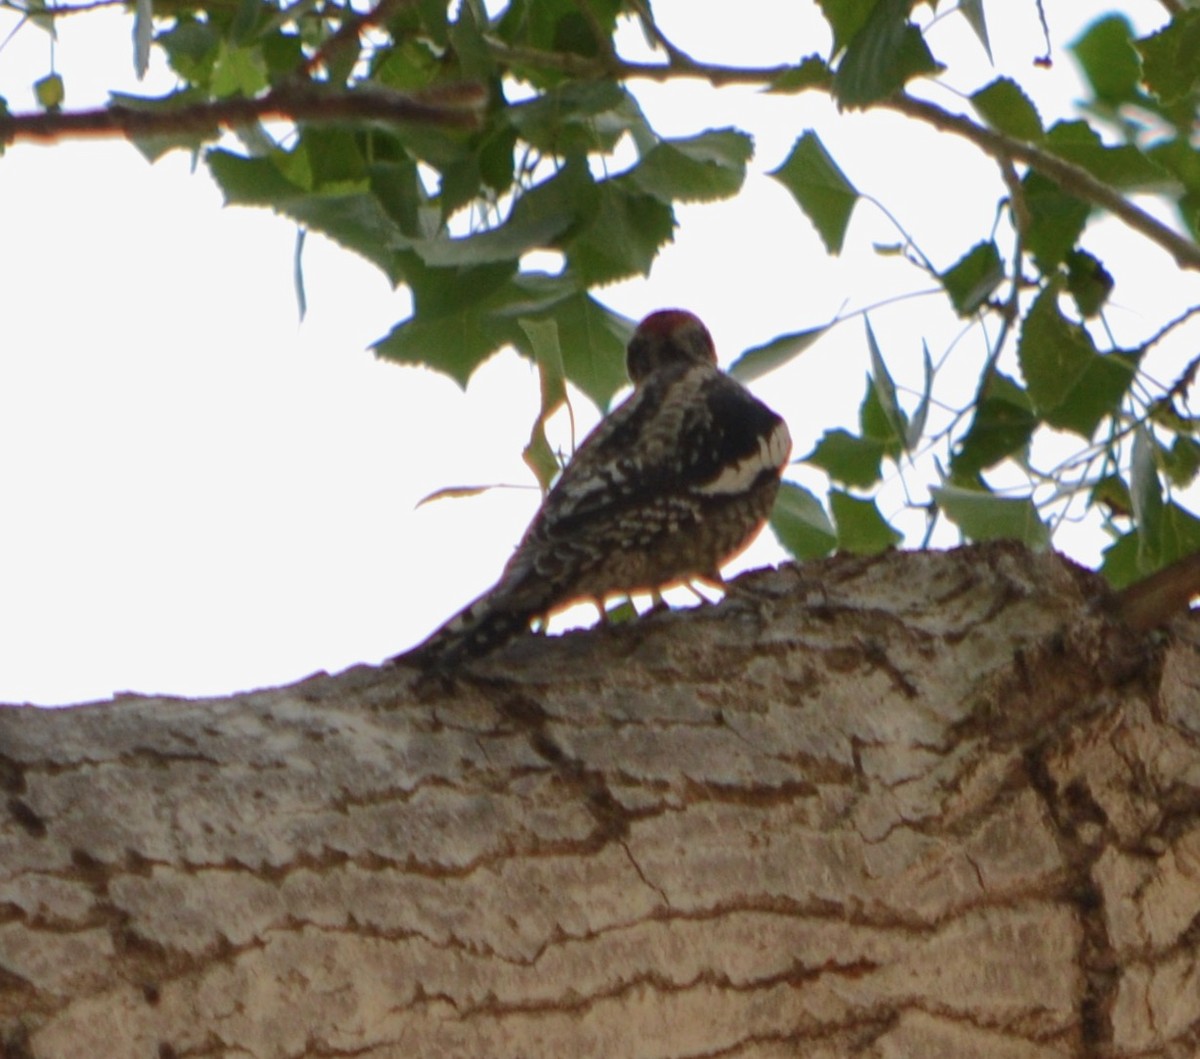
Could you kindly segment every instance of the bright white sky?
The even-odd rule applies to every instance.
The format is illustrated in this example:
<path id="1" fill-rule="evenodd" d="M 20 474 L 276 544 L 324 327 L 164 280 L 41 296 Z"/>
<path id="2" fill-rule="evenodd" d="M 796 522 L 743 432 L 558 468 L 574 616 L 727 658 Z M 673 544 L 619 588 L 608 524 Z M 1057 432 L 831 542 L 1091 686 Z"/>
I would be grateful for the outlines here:
<path id="1" fill-rule="evenodd" d="M 309 316 L 299 324 L 291 274 L 294 228 L 266 211 L 223 208 L 216 187 L 180 153 L 151 166 L 124 142 L 75 142 L 51 147 L 17 146 L 0 159 L 0 305 L 0 702 L 64 703 L 102 698 L 123 690 L 211 696 L 380 660 L 411 644 L 492 583 L 540 499 L 519 457 L 537 404 L 536 378 L 513 353 L 493 358 L 466 392 L 429 372 L 374 361 L 366 347 L 407 314 L 409 302 L 370 265 L 314 236 L 304 252 Z M 682 210 L 679 237 L 647 278 L 603 292 L 610 305 L 633 318 L 665 305 L 692 308 L 710 324 L 724 361 L 779 333 L 825 323 L 837 313 L 928 286 L 913 270 L 869 250 L 898 236 L 877 209 L 860 204 L 843 258 L 831 260 L 785 191 L 762 174 L 780 164 L 798 133 L 813 126 L 859 189 L 883 199 L 939 267 L 946 267 L 989 229 L 1000 192 L 992 168 L 967 146 L 885 116 L 838 116 L 818 96 L 763 97 L 744 91 L 644 86 L 638 96 L 661 132 L 680 134 L 737 123 L 755 134 L 758 148 L 745 194 L 732 203 Z M 932 39 L 936 54 L 966 57 L 951 77 L 962 92 L 1009 71 L 1032 90 L 1046 117 L 1063 116 L 1078 93 L 1065 43 L 1106 6 L 1046 4 L 1056 48 L 1052 71 L 1032 67 L 1043 46 L 1034 3 L 990 5 L 995 71 L 959 17 L 944 18 Z M 696 56 L 727 62 L 771 63 L 828 48 L 814 5 L 756 0 L 701 16 L 689 0 L 656 0 L 663 27 Z M 792 365 L 756 383 L 755 390 L 786 416 L 801 456 L 827 426 L 852 425 L 867 367 L 861 322 L 841 326 Z M 170 74 L 157 66 L 141 87 L 133 77 L 128 17 L 96 14 L 64 23 L 54 54 L 71 109 L 97 104 L 110 88 L 157 93 L 171 87 Z M 1119 279 L 1110 321 L 1119 341 L 1132 342 L 1197 298 L 1197 277 L 1180 275 L 1162 253 L 1123 250 L 1116 225 L 1101 225 L 1088 238 Z M 882 350 L 899 382 L 919 385 L 922 335 L 938 357 L 963 329 L 931 298 L 872 313 Z M 14 111 L 32 108 L 31 84 L 50 70 L 50 38 L 26 27 L 0 53 L 0 90 Z M 415 508 L 419 498 L 442 486 L 500 482 L 526 486 Z M 977 332 L 957 348 L 965 387 L 975 377 L 982 349 Z M 1079 560 L 1095 564 L 1103 539 L 1094 534 L 1059 539 Z M 1124 5 L 1142 32 L 1163 21 L 1160 7 L 1148 1 Z M 742 564 L 775 562 L 781 554 L 767 533 Z M 589 427 L 596 416 L 579 400 L 576 421 Z M 893 515 L 903 502 L 898 483 L 884 510 Z M 819 490 L 822 481 L 798 469 L 794 477 Z M 963 106 L 939 89 L 940 103 Z"/>

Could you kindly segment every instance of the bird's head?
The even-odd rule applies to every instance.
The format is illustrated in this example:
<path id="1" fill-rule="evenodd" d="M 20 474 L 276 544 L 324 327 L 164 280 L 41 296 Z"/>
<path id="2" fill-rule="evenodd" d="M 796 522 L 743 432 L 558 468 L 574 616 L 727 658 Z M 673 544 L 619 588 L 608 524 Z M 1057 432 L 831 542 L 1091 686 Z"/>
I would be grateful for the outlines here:
<path id="1" fill-rule="evenodd" d="M 699 363 L 716 364 L 716 355 L 714 343 L 705 325 L 692 313 L 678 309 L 668 309 L 649 314 L 638 326 L 629 344 L 627 354 L 627 372 L 634 385 L 638 386 L 651 374 L 668 366 L 684 363 Z"/>

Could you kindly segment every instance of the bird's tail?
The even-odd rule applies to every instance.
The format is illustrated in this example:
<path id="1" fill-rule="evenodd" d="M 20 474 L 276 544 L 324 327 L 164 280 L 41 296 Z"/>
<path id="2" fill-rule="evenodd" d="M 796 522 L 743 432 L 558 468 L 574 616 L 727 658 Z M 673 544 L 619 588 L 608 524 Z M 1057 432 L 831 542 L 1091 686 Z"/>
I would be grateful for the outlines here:
<path id="1" fill-rule="evenodd" d="M 466 607 L 418 645 L 390 659 L 390 663 L 414 666 L 423 669 L 449 670 L 465 661 L 480 657 L 501 646 L 529 628 L 529 624 L 538 612 L 527 606 L 514 606 L 490 592 Z"/>

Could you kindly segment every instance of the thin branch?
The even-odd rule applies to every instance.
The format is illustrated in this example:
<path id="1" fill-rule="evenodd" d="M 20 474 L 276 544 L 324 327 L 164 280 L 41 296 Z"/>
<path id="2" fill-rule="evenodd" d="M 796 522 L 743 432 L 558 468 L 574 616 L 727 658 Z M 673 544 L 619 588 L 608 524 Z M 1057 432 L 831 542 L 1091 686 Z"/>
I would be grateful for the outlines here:
<path id="1" fill-rule="evenodd" d="M 486 97 L 482 87 L 465 83 L 450 90 L 415 95 L 379 90 L 328 92 L 306 87 L 279 88 L 255 99 L 236 98 L 150 110 L 118 105 L 93 110 L 7 114 L 0 112 L 0 143 L 7 144 L 20 140 L 48 141 L 87 136 L 120 136 L 134 138 L 192 133 L 215 135 L 221 127 L 235 127 L 273 119 L 315 122 L 367 120 L 463 127 L 476 127 Z"/>
<path id="2" fill-rule="evenodd" d="M 770 67 L 735 67 L 698 62 L 675 50 L 676 59 L 666 63 L 644 63 L 618 59 L 603 61 L 570 53 L 555 53 L 536 48 L 509 45 L 489 37 L 488 45 L 493 57 L 503 64 L 534 67 L 563 73 L 580 78 L 644 79 L 664 82 L 680 78 L 704 79 L 717 87 L 728 84 L 769 85 L 792 67 L 785 65 Z"/>
<path id="3" fill-rule="evenodd" d="M 1170 253 L 1180 267 L 1200 270 L 1200 246 L 1178 233 L 1135 205 L 1108 185 L 1098 180 L 1084 169 L 1035 146 L 1009 137 L 977 124 L 964 116 L 951 113 L 931 103 L 901 94 L 878 104 L 883 107 L 925 122 L 940 130 L 954 133 L 968 140 L 999 161 L 1020 161 L 1052 180 L 1065 191 L 1104 209 Z"/>
<path id="4" fill-rule="evenodd" d="M 876 104 L 965 138 L 1003 164 L 1018 161 L 1030 166 L 1066 191 L 1104 209 L 1172 255 L 1180 267 L 1200 270 L 1200 247 L 1138 207 L 1114 189 L 1080 167 L 1031 144 L 1004 135 L 932 104 L 901 93 Z M 506 45 L 491 39 L 488 44 L 497 60 L 506 63 L 550 69 L 581 78 L 645 79 L 664 82 L 678 78 L 698 78 L 717 86 L 732 84 L 769 86 L 791 67 L 733 67 L 703 63 L 681 55 L 666 63 L 642 63 L 620 60 L 601 62 L 580 56 Z"/>

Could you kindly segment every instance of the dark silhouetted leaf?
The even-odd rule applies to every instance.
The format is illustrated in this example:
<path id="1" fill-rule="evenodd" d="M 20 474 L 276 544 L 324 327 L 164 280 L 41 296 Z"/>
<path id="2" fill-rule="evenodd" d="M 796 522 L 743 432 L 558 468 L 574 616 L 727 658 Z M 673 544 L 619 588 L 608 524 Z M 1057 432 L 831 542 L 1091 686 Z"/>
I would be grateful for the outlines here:
<path id="1" fill-rule="evenodd" d="M 1108 475 L 1095 484 L 1089 495 L 1089 504 L 1105 507 L 1108 517 L 1131 517 L 1133 513 L 1131 497 L 1128 486 L 1121 478 L 1115 475 Z"/>
<path id="2" fill-rule="evenodd" d="M 1004 278 L 1004 268 L 997 246 L 991 241 L 979 243 L 940 277 L 957 313 L 965 317 L 975 314 Z"/>
<path id="3" fill-rule="evenodd" d="M 1023 180 L 1024 196 L 1029 216 L 1029 222 L 1025 234 L 1025 244 L 1043 274 L 1053 274 L 1081 235 L 1090 211 L 1088 204 L 1064 192 L 1054 183 L 1037 173 L 1030 171 Z"/>
<path id="4" fill-rule="evenodd" d="M 1074 249 L 1067 256 L 1067 289 L 1072 296 L 1081 315 L 1086 318 L 1094 317 L 1101 311 L 1114 285 L 1113 277 L 1096 257 L 1086 251 Z"/>

